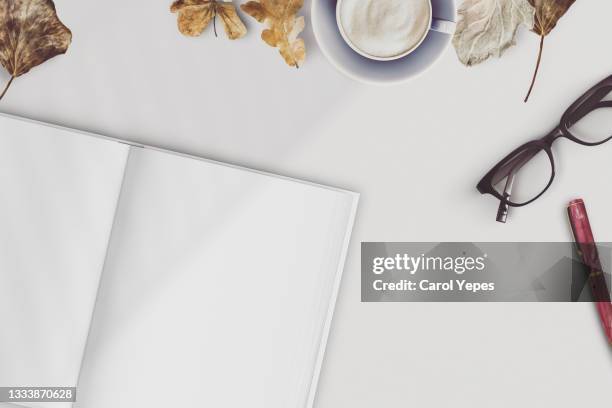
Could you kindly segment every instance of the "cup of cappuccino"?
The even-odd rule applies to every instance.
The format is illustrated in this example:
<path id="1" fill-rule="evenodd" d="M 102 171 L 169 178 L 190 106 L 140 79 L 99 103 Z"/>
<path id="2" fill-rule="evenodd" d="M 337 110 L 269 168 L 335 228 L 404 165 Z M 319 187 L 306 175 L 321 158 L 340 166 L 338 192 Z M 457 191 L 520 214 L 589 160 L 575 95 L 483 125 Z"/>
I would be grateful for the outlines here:
<path id="1" fill-rule="evenodd" d="M 388 61 L 401 58 L 409 54 L 418 48 L 424 40 L 430 30 L 439 31 L 451 34 L 454 30 L 454 22 L 432 18 L 432 7 L 431 0 L 338 0 L 336 7 L 336 19 L 339 30 L 344 40 L 354 51 L 367 58 L 382 61 Z"/>

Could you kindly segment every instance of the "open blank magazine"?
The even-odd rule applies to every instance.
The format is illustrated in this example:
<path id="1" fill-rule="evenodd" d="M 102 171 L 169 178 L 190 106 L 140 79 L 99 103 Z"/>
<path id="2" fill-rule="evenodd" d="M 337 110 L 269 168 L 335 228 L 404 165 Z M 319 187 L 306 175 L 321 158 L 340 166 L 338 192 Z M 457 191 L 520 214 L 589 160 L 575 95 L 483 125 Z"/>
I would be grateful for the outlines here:
<path id="1" fill-rule="evenodd" d="M 66 129 L 2 115 L 0 128 L 0 387 L 78 387 L 76 407 L 190 407 L 309 408 L 312 404 L 358 199 L 355 193 L 308 183 Z M 23 403 L 28 406 L 61 407 L 70 403 Z"/>

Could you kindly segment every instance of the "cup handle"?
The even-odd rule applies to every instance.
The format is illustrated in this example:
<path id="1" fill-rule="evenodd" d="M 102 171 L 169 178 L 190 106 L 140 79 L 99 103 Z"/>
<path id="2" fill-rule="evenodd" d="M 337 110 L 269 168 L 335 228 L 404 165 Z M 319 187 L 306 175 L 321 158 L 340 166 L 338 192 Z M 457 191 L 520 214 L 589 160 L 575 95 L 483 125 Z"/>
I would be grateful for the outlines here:
<path id="1" fill-rule="evenodd" d="M 442 19 L 434 18 L 433 17 L 431 26 L 431 30 L 451 35 L 455 33 L 456 23 L 452 21 Z"/>

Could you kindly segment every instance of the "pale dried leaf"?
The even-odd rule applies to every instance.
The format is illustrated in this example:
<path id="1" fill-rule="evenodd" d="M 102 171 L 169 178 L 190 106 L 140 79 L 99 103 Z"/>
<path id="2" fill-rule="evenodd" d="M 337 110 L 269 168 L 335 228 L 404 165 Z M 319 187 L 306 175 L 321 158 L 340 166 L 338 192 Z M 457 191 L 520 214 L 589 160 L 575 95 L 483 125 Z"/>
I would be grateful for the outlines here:
<path id="1" fill-rule="evenodd" d="M 458 11 L 459 19 L 453 39 L 453 43 L 460 61 L 468 66 L 480 63 L 492 56 L 500 57 L 506 49 L 515 44 L 515 37 L 518 29 L 522 24 L 529 29 L 533 28 L 535 8 L 527 0 L 464 0 Z"/>

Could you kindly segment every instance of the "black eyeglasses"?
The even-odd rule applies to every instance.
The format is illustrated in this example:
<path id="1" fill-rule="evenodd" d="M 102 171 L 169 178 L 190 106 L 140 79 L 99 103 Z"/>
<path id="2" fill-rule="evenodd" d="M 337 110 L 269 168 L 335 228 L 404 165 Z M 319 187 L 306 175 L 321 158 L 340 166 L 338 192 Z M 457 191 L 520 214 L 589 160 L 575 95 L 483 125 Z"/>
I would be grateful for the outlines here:
<path id="1" fill-rule="evenodd" d="M 603 100 L 612 90 L 612 74 L 590 89 L 570 106 L 563 115 L 559 125 L 542 138 L 528 142 L 520 146 L 509 154 L 491 169 L 480 181 L 476 187 L 481 194 L 491 194 L 500 200 L 497 216 L 497 221 L 505 223 L 509 207 L 518 207 L 526 205 L 538 199 L 551 185 L 555 175 L 555 165 L 551 146 L 558 138 L 565 138 L 585 146 L 595 146 L 609 141 L 612 137 L 609 133 L 603 135 L 601 124 L 605 116 L 609 125 L 612 121 L 612 111 L 603 112 L 608 108 L 612 108 L 612 100 Z M 612 128 L 607 126 L 607 132 Z"/>

